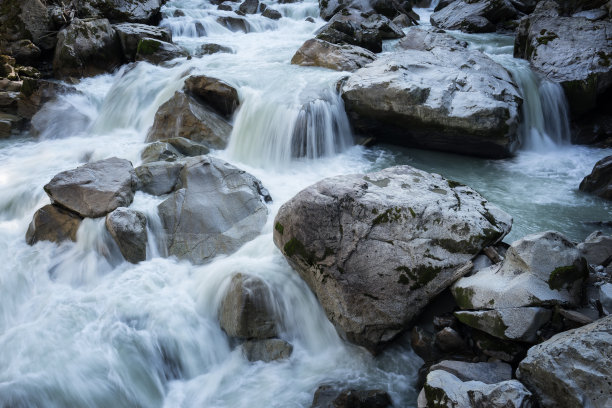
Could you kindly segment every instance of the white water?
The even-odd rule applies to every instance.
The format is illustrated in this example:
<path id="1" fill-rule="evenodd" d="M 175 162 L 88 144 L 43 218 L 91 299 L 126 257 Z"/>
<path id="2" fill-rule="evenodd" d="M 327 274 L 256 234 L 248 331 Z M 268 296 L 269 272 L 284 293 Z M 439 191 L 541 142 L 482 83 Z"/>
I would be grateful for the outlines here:
<path id="1" fill-rule="evenodd" d="M 576 186 L 597 160 L 611 151 L 555 145 L 548 151 L 521 151 L 516 158 L 504 161 L 489 161 L 415 150 L 381 147 L 369 150 L 350 146 L 350 135 L 340 99 L 334 94 L 335 84 L 345 73 L 289 65 L 292 54 L 323 22 L 307 23 L 303 17 L 317 15 L 317 2 L 311 1 L 290 5 L 272 5 L 286 16 L 279 21 L 249 16 L 250 34 L 233 33 L 214 22 L 219 15 L 229 15 L 200 0 L 175 0 L 165 6 L 166 17 L 181 8 L 187 16 L 165 19 L 162 24 L 173 28 L 175 41 L 193 51 L 205 41 L 232 47 L 236 53 L 178 60 L 166 68 L 142 63 L 122 68 L 119 72 L 82 81 L 75 92 L 44 108 L 48 114 L 40 116 L 42 133 L 39 137 L 0 141 L 0 329 L 0 407 L 298 407 L 309 406 L 314 391 L 320 383 L 334 382 L 387 390 L 398 407 L 413 406 L 417 394 L 413 387 L 420 361 L 402 342 L 377 358 L 340 340 L 313 295 L 272 244 L 272 221 L 279 206 L 303 188 L 327 176 L 368 171 L 399 163 L 410 163 L 471 185 L 516 217 L 512 237 L 552 227 L 580 240 L 591 230 L 581 221 L 610 220 L 610 204 L 576 192 Z M 138 192 L 133 205 L 147 214 L 149 233 L 148 260 L 135 266 L 122 261 L 101 220 L 84 221 L 75 244 L 56 245 L 42 242 L 30 248 L 23 239 L 34 211 L 49 201 L 42 188 L 56 173 L 89 161 L 118 155 L 138 164 L 146 132 L 159 105 L 172 96 L 189 73 L 204 73 L 227 81 L 238 89 L 243 106 L 234 119 L 235 128 L 229 148 L 216 154 L 260 178 L 274 198 L 267 223 L 259 237 L 243 246 L 238 252 L 200 267 L 159 256 L 159 220 L 154 210 L 159 199 Z M 216 316 L 220 298 L 232 275 L 238 272 L 259 276 L 269 285 L 284 328 L 281 337 L 295 345 L 291 359 L 273 363 L 248 363 L 233 347 L 219 327 Z M 195 38 L 196 22 L 200 22 L 209 35 Z"/>

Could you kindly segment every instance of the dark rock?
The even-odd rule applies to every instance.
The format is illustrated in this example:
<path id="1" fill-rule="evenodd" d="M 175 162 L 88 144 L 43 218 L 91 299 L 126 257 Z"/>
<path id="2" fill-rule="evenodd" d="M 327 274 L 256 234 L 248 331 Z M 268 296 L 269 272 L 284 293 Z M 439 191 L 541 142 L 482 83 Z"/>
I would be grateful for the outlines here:
<path id="1" fill-rule="evenodd" d="M 185 57 L 189 56 L 188 52 L 180 46 L 166 42 L 153 38 L 147 38 L 149 37 L 139 40 L 135 59 L 138 61 L 146 61 L 153 64 L 157 64 L 177 58 Z"/>
<path id="2" fill-rule="evenodd" d="M 539 307 L 518 307 L 514 308 L 503 308 L 490 310 L 470 311 L 461 311 L 455 312 L 455 316 L 463 323 L 469 326 L 480 330 L 500 339 L 533 343 L 537 342 L 538 338 L 537 333 L 542 326 L 549 322 L 552 314 L 551 310 Z"/>
<path id="3" fill-rule="evenodd" d="M 188 77 L 185 82 L 184 89 L 186 93 L 194 97 L 201 102 L 211 107 L 225 117 L 230 117 L 234 112 L 239 104 L 239 99 L 237 90 L 219 79 L 201 75 Z"/>
<path id="4" fill-rule="evenodd" d="M 240 31 L 246 33 L 250 32 L 250 26 L 246 19 L 240 17 L 222 16 L 218 17 L 216 21 L 230 30 L 235 32 Z"/>
<path id="5" fill-rule="evenodd" d="M 435 360 L 438 357 L 439 353 L 434 346 L 434 335 L 428 332 L 422 328 L 418 326 L 414 326 L 411 331 L 410 336 L 411 347 L 414 352 L 426 362 Z"/>
<path id="6" fill-rule="evenodd" d="M 157 25 L 161 19 L 161 14 L 160 10 L 165 0 L 89 0 L 86 2 L 81 2 L 77 3 L 80 8 L 78 13 L 86 15 L 94 14 L 101 15 L 116 23 L 122 22 L 139 23 Z"/>
<path id="7" fill-rule="evenodd" d="M 340 71 L 353 71 L 364 66 L 376 58 L 375 54 L 361 47 L 349 45 L 337 45 L 318 39 L 310 39 L 304 43 L 292 58 L 291 63 L 304 66 L 318 66 Z"/>
<path id="8" fill-rule="evenodd" d="M 479 33 L 496 31 L 496 26 L 503 25 L 509 21 L 518 18 L 518 12 L 509 0 L 491 0 L 469 1 L 458 0 L 451 3 L 444 8 L 432 14 L 430 19 L 433 26 L 440 28 L 451 30 L 460 30 L 471 33 Z"/>
<path id="9" fill-rule="evenodd" d="M 27 244 L 32 245 L 39 241 L 49 241 L 57 243 L 70 240 L 76 242 L 76 234 L 82 220 L 82 218 L 75 214 L 60 207 L 53 205 L 46 205 L 35 212 L 33 219 L 28 228 L 26 235 L 26 240 Z"/>
<path id="10" fill-rule="evenodd" d="M 596 163 L 591 173 L 584 178 L 580 184 L 579 189 L 585 192 L 591 193 L 608 200 L 612 200 L 612 155 L 602 159 Z"/>
<path id="11" fill-rule="evenodd" d="M 460 361 L 455 361 L 445 360 L 430 366 L 430 371 L 442 370 L 452 374 L 462 381 L 479 381 L 488 384 L 494 384 L 512 379 L 513 368 L 508 364 L 501 362 L 484 362 L 472 363 Z"/>
<path id="12" fill-rule="evenodd" d="M 21 65 L 30 65 L 39 66 L 42 54 L 41 49 L 29 40 L 27 39 L 23 39 L 12 43 L 7 47 L 10 54 L 15 58 L 17 63 Z"/>
<path id="13" fill-rule="evenodd" d="M 257 12 L 259 5 L 259 1 L 257 0 L 246 0 L 239 6 L 239 10 L 246 14 L 254 14 Z"/>
<path id="14" fill-rule="evenodd" d="M 472 330 L 471 334 L 475 347 L 483 354 L 492 358 L 513 364 L 518 363 L 525 355 L 528 346 L 522 343 L 504 340 L 489 335 L 489 334 L 476 330 Z"/>
<path id="15" fill-rule="evenodd" d="M 172 42 L 172 36 L 171 32 L 168 28 L 160 27 L 155 27 L 147 25 L 134 23 L 124 23 L 120 24 L 112 25 L 117 33 L 123 50 L 123 54 L 126 61 L 135 61 L 139 44 L 142 39 L 149 38 L 170 43 Z"/>
<path id="16" fill-rule="evenodd" d="M 55 44 L 55 38 L 49 35 L 52 23 L 47 11 L 46 6 L 39 0 L 3 0 L 0 6 L 0 42 L 4 41 L 9 42 L 18 42 L 24 40 L 30 40 L 39 48 L 47 51 L 51 51 Z"/>
<path id="17" fill-rule="evenodd" d="M 386 408 L 392 405 L 391 399 L 388 393 L 382 390 L 367 390 L 341 389 L 333 385 L 321 385 L 315 392 L 311 408 Z"/>
<path id="18" fill-rule="evenodd" d="M 158 195 L 168 194 L 176 189 L 180 173 L 183 167 L 183 163 L 177 162 L 157 161 L 141 165 L 135 169 L 135 171 L 140 180 L 139 189 L 149 194 Z"/>
<path id="19" fill-rule="evenodd" d="M 385 27 L 385 34 L 396 32 L 395 28 L 400 32 L 402 31 L 382 15 L 377 17 L 386 24 L 377 25 L 375 18 L 371 20 L 367 20 L 361 14 L 353 10 L 349 12 L 336 14 L 327 24 L 319 29 L 316 33 L 316 38 L 335 44 L 347 44 L 360 46 L 376 53 L 382 51 L 382 34 L 380 28 L 385 26 L 390 28 L 388 32 Z"/>
<path id="20" fill-rule="evenodd" d="M 160 141 L 155 142 L 151 143 L 145 148 L 141 154 L 141 158 L 143 163 L 144 164 L 161 161 L 165 161 L 172 162 L 183 156 L 181 153 L 168 143 Z"/>
<path id="21" fill-rule="evenodd" d="M 124 258 L 131 263 L 136 263 L 146 260 L 147 230 L 146 228 L 147 222 L 145 215 L 140 212 L 123 207 L 119 207 L 106 216 L 106 227 L 112 237 L 117 244 Z"/>
<path id="22" fill-rule="evenodd" d="M 188 139 L 180 137 L 173 137 L 175 138 L 164 139 L 163 142 L 168 143 L 182 155 L 190 157 L 204 155 L 209 153 L 209 148 L 199 143 L 194 142 Z"/>
<path id="23" fill-rule="evenodd" d="M 435 343 L 442 351 L 446 352 L 459 351 L 463 350 L 466 346 L 465 342 L 459 333 L 450 327 L 446 327 L 436 333 L 435 339 Z"/>
<path id="24" fill-rule="evenodd" d="M 282 18 L 282 14 L 278 11 L 268 7 L 262 12 L 262 16 L 275 20 Z"/>
<path id="25" fill-rule="evenodd" d="M 196 51 L 194 55 L 199 56 L 208 55 L 218 53 L 231 53 L 235 52 L 229 47 L 227 47 L 217 44 L 209 43 L 201 45 Z"/>
<path id="26" fill-rule="evenodd" d="M 250 340 L 243 343 L 241 347 L 244 356 L 251 362 L 259 361 L 268 362 L 290 358 L 294 347 L 289 343 L 280 339 L 266 339 L 264 340 Z"/>
<path id="27" fill-rule="evenodd" d="M 231 11 L 233 10 L 232 6 L 231 6 L 227 4 L 221 4 L 217 6 L 217 9 L 223 11 Z"/>

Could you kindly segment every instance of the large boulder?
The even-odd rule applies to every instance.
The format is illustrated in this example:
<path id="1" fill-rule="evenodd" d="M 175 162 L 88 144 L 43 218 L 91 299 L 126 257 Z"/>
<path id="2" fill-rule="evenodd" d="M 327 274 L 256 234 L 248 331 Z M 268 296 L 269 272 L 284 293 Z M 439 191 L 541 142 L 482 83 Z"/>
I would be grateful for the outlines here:
<path id="1" fill-rule="evenodd" d="M 179 181 L 179 177 L 183 167 L 183 163 L 179 162 L 156 161 L 154 162 L 146 163 L 136 168 L 135 171 L 139 179 L 139 189 L 149 194 L 156 195 L 160 195 L 167 194 L 175 190 Z"/>
<path id="2" fill-rule="evenodd" d="M 48 51 L 52 50 L 55 43 L 55 38 L 49 35 L 52 28 L 52 23 L 45 4 L 39 0 L 3 0 L 0 6 L 0 43 L 7 42 L 7 43 L 18 42 L 22 40 L 31 40 L 36 46 Z"/>
<path id="3" fill-rule="evenodd" d="M 203 145 L 182 137 L 172 137 L 174 138 L 165 139 L 151 143 L 141 152 L 142 163 L 145 164 L 157 161 L 173 161 L 186 156 L 190 157 L 204 155 L 209 153 L 210 149 Z"/>
<path id="4" fill-rule="evenodd" d="M 558 334 L 546 341 L 529 349 L 527 356 L 520 364 L 516 374 L 518 379 L 526 385 L 538 398 L 543 408 L 612 407 L 612 388 L 610 384 L 612 377 L 612 365 L 608 364 L 612 351 L 612 316 L 607 316 L 591 324 L 572 330 Z"/>
<path id="5" fill-rule="evenodd" d="M 553 231 L 529 235 L 513 243 L 507 252 L 503 262 L 481 270 L 470 276 L 458 280 L 452 288 L 452 292 L 458 305 L 463 309 L 500 309 L 561 304 L 575 306 L 580 304 L 582 295 L 582 286 L 588 275 L 587 264 L 577 247 L 563 235 Z"/>
<path id="6" fill-rule="evenodd" d="M 591 173 L 584 178 L 580 184 L 579 189 L 582 191 L 594 194 L 608 200 L 612 200 L 612 154 L 598 161 L 595 165 Z"/>
<path id="7" fill-rule="evenodd" d="M 310 39 L 305 42 L 296 53 L 291 60 L 291 64 L 306 66 L 317 66 L 340 71 L 353 71 L 364 66 L 376 58 L 375 54 L 361 47 L 348 45 L 338 45 L 317 39 Z"/>
<path id="8" fill-rule="evenodd" d="M 505 25 L 508 29 L 508 22 L 517 18 L 519 14 L 510 0 L 490 0 L 470 1 L 459 0 L 451 3 L 442 9 L 432 14 L 430 18 L 432 25 L 443 29 L 454 30 L 460 30 L 471 33 L 491 32 L 496 31 L 496 27 Z"/>
<path id="9" fill-rule="evenodd" d="M 274 339 L 252 340 L 247 341 L 241 345 L 242 352 L 246 359 L 252 362 L 260 361 L 267 362 L 286 359 L 290 357 L 293 351 L 293 346 L 289 343 L 281 339 L 272 338 Z"/>
<path id="10" fill-rule="evenodd" d="M 612 88 L 612 23 L 610 19 L 595 21 L 582 17 L 559 17 L 554 2 L 546 1 L 540 4 L 534 13 L 521 20 L 515 40 L 514 56 L 528 59 L 535 71 L 544 75 L 549 79 L 562 85 L 573 114 L 581 115 L 595 108 L 598 103 L 598 98 L 605 98 L 604 94 Z"/>
<path id="11" fill-rule="evenodd" d="M 471 268 L 462 268 L 486 246 L 496 243 L 509 232 L 512 220 L 510 216 L 488 202 L 472 189 L 442 177 L 407 166 L 399 166 L 366 175 L 349 175 L 325 179 L 303 190 L 281 207 L 275 220 L 274 242 L 318 297 L 328 317 L 344 337 L 375 352 L 385 343 L 404 330 L 430 300 Z"/>
<path id="12" fill-rule="evenodd" d="M 53 68 L 54 74 L 57 78 L 93 76 L 111 71 L 118 67 L 122 62 L 121 46 L 117 34 L 107 19 L 84 20 L 74 19 L 69 26 L 61 30 L 57 36 L 57 43 L 53 60 Z"/>
<path id="13" fill-rule="evenodd" d="M 463 323 L 471 327 L 485 332 L 500 339 L 533 343 L 537 341 L 537 332 L 543 325 L 549 322 L 552 315 L 552 311 L 548 309 L 539 307 L 524 307 L 520 308 L 505 308 L 489 310 L 469 311 L 461 311 L 455 312 L 455 316 Z"/>
<path id="14" fill-rule="evenodd" d="M 62 172 L 54 176 L 52 180 L 43 187 L 51 199 L 52 203 L 65 208 L 84 217 L 94 218 L 103 216 L 119 207 L 126 207 L 132 202 L 137 184 L 137 179 L 134 169 L 128 160 L 116 158 L 107 159 L 86 164 L 75 169 Z"/>
<path id="15" fill-rule="evenodd" d="M 158 206 L 158 210 L 164 230 L 168 254 L 197 263 L 205 263 L 216 255 L 232 253 L 245 243 L 259 235 L 267 219 L 267 208 L 263 200 L 271 200 L 258 179 L 233 166 L 218 159 L 203 156 L 184 159 L 184 166 L 180 175 L 181 188 L 177 190 Z"/>
<path id="16" fill-rule="evenodd" d="M 221 80 L 203 75 L 196 75 L 186 78 L 184 86 L 184 91 L 188 94 L 194 97 L 199 101 L 211 107 L 220 114 L 226 117 L 230 117 L 234 112 L 240 103 L 237 90 L 228 84 Z"/>
<path id="17" fill-rule="evenodd" d="M 224 118 L 202 105 L 194 98 L 182 92 L 176 92 L 172 98 L 160 106 L 155 116 L 154 123 L 147 136 L 147 143 L 174 137 L 182 137 L 202 144 L 213 149 L 224 149 L 227 145 L 232 128 Z"/>
<path id="18" fill-rule="evenodd" d="M 161 14 L 160 9 L 166 0 L 89 0 L 86 2 L 81 2 L 77 3 L 77 7 L 80 14 L 86 14 L 101 15 L 113 22 L 127 22 L 157 25 L 161 19 Z"/>
<path id="19" fill-rule="evenodd" d="M 172 43 L 153 38 L 146 37 L 141 39 L 138 43 L 135 58 L 136 61 L 146 61 L 155 64 L 160 64 L 163 62 L 172 60 L 176 58 L 181 58 L 188 57 L 189 53 L 181 47 Z"/>
<path id="20" fill-rule="evenodd" d="M 120 207 L 108 214 L 105 221 L 106 227 L 112 237 L 117 244 L 123 257 L 129 262 L 136 263 L 146 260 L 147 230 L 146 226 L 147 222 L 146 216 L 142 213 L 125 207 Z"/>
<path id="21" fill-rule="evenodd" d="M 431 366 L 429 371 L 443 370 L 453 375 L 463 382 L 470 381 L 477 381 L 489 384 L 494 384 L 512 379 L 512 368 L 509 364 L 501 362 L 484 362 L 472 363 L 460 361 L 444 360 Z"/>
<path id="22" fill-rule="evenodd" d="M 149 38 L 171 43 L 172 41 L 172 35 L 170 29 L 163 27 L 156 27 L 148 25 L 135 23 L 123 23 L 113 25 L 113 27 L 117 33 L 122 47 L 124 57 L 126 61 L 135 61 L 139 43 L 143 38 Z"/>
<path id="23" fill-rule="evenodd" d="M 481 52 L 464 48 L 459 45 L 449 49 L 432 44 L 428 46 L 421 44 L 415 49 L 408 49 L 384 55 L 365 67 L 358 70 L 342 85 L 342 96 L 353 125 L 357 132 L 391 143 L 493 158 L 508 157 L 513 153 L 518 143 L 517 132 L 522 101 L 517 88 L 509 73 L 500 65 Z M 431 33 L 428 37 L 435 38 L 448 35 Z M 446 37 L 441 43 L 457 42 Z M 405 42 L 407 47 L 416 42 Z M 419 38 L 427 38 L 419 34 Z"/>
<path id="24" fill-rule="evenodd" d="M 30 246 L 39 241 L 49 241 L 59 243 L 69 240 L 76 241 L 76 235 L 81 222 L 82 218 L 75 214 L 60 207 L 53 205 L 47 205 L 36 211 L 26 233 L 26 241 Z"/>
<path id="25" fill-rule="evenodd" d="M 582 256 L 586 259 L 589 264 L 596 265 L 604 265 L 604 263 L 612 258 L 612 235 L 605 234 L 601 231 L 595 231 L 586 238 L 584 242 L 580 243 L 578 247 Z"/>
<path id="26" fill-rule="evenodd" d="M 314 395 L 312 403 L 310 408 L 387 408 L 393 405 L 391 398 L 387 392 L 378 389 L 364 390 L 358 390 L 350 388 L 345 389 L 341 389 L 337 386 L 329 384 L 318 386 Z"/>

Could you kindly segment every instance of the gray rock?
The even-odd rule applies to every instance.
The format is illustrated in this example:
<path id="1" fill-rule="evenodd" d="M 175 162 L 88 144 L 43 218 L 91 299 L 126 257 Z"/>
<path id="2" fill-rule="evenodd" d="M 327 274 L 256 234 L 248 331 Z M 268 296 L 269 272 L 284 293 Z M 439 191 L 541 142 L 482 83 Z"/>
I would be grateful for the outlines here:
<path id="1" fill-rule="evenodd" d="M 392 20 L 393 23 L 400 28 L 404 28 L 408 27 L 416 25 L 415 24 L 415 23 L 410 17 L 405 14 L 400 14 Z"/>
<path id="2" fill-rule="evenodd" d="M 601 285 L 599 289 L 599 299 L 602 305 L 606 310 L 609 314 L 612 314 L 612 283 L 606 283 Z"/>
<path id="3" fill-rule="evenodd" d="M 607 316 L 593 323 L 583 327 L 558 334 L 546 341 L 529 349 L 527 356 L 520 364 L 516 374 L 518 379 L 530 388 L 537 396 L 543 408 L 606 407 L 612 405 L 612 388 L 610 384 L 612 377 L 612 365 L 606 363 L 612 354 L 612 316 Z"/>
<path id="4" fill-rule="evenodd" d="M 445 352 L 459 351 L 466 348 L 466 343 L 456 330 L 450 327 L 446 327 L 436 333 L 435 342 L 437 346 L 441 350 Z"/>
<path id="5" fill-rule="evenodd" d="M 579 189 L 582 191 L 594 194 L 608 200 L 612 200 L 612 154 L 598 161 L 595 165 L 591 173 L 584 178 L 580 184 Z"/>
<path id="6" fill-rule="evenodd" d="M 505 23 L 518 17 L 518 12 L 509 0 L 491 0 L 469 1 L 458 0 L 451 3 L 444 8 L 432 14 L 430 18 L 432 25 L 439 28 L 451 30 L 460 30 L 471 33 L 492 32 L 496 30 L 496 25 Z"/>
<path id="7" fill-rule="evenodd" d="M 135 169 L 136 174 L 140 180 L 139 189 L 149 194 L 158 195 L 168 194 L 176 189 L 179 179 L 180 172 L 183 168 L 183 163 L 177 162 L 158 161 L 141 165 Z"/>
<path id="8" fill-rule="evenodd" d="M 525 343 L 503 340 L 478 330 L 472 330 L 471 335 L 475 348 L 484 355 L 499 360 L 514 364 L 518 363 L 524 356 L 529 346 Z"/>
<path id="9" fill-rule="evenodd" d="M 289 343 L 280 339 L 266 339 L 262 340 L 251 340 L 247 341 L 241 345 L 242 352 L 246 359 L 252 362 L 258 361 L 269 362 L 279 360 L 288 359 L 291 355 L 293 351 L 293 346 Z"/>
<path id="10" fill-rule="evenodd" d="M 239 7 L 240 11 L 246 14 L 254 14 L 257 12 L 259 5 L 259 1 L 257 0 L 245 0 Z"/>
<path id="11" fill-rule="evenodd" d="M 107 215 L 105 224 L 107 229 L 119 248 L 122 255 L 128 262 L 135 263 L 146 260 L 147 232 L 146 226 L 147 222 L 145 215 L 140 212 L 123 207 L 116 209 Z"/>
<path id="12" fill-rule="evenodd" d="M 181 187 L 157 207 L 166 235 L 168 253 L 182 259 L 187 259 L 195 263 L 204 263 L 216 255 L 232 253 L 243 244 L 259 235 L 267 217 L 267 208 L 263 202 L 267 194 L 256 178 L 233 166 L 218 159 L 203 156 L 199 157 L 183 159 L 184 167 L 180 176 Z"/>
<path id="13" fill-rule="evenodd" d="M 204 145 L 182 137 L 173 137 L 175 138 L 164 139 L 163 142 L 169 144 L 181 154 L 188 157 L 204 155 L 209 153 L 210 149 Z"/>
<path id="14" fill-rule="evenodd" d="M 3 0 L 0 10 L 0 39 L 8 42 L 19 41 L 25 39 L 29 39 L 40 48 L 50 51 L 54 48 L 55 42 L 48 34 L 52 27 L 51 20 L 48 14 L 45 4 L 39 0 Z"/>
<path id="15" fill-rule="evenodd" d="M 325 179 L 303 190 L 281 207 L 275 220 L 274 242 L 318 297 L 328 317 L 342 335 L 351 341 L 374 351 L 401 332 L 433 297 L 470 269 L 463 267 L 484 247 L 502 239 L 510 229 L 511 217 L 485 200 L 469 187 L 408 166 L 398 166 L 371 174 L 342 176 Z"/>
<path id="16" fill-rule="evenodd" d="M 54 176 L 52 180 L 43 187 L 51 199 L 52 203 L 68 209 L 84 217 L 96 218 L 103 216 L 119 207 L 126 207 L 132 202 L 138 181 L 134 170 L 130 162 L 124 159 L 114 158 L 107 159 L 86 164 L 75 169 L 62 172 Z"/>
<path id="17" fill-rule="evenodd" d="M 202 44 L 195 52 L 195 56 L 200 56 L 209 55 L 217 53 L 235 53 L 230 47 L 223 46 L 218 44 L 210 43 L 206 44 Z"/>
<path id="18" fill-rule="evenodd" d="M 392 406 L 392 400 L 388 393 L 382 390 L 373 389 L 371 390 L 341 389 L 337 386 L 333 385 L 322 385 L 317 388 L 310 408 L 387 408 Z"/>
<path id="19" fill-rule="evenodd" d="M 375 54 L 361 47 L 349 45 L 338 45 L 317 39 L 310 39 L 304 43 L 292 58 L 291 63 L 303 66 L 317 66 L 340 71 L 353 71 L 364 66 L 376 58 Z"/>
<path id="20" fill-rule="evenodd" d="M 482 270 L 470 276 L 458 280 L 452 288 L 452 292 L 458 305 L 463 309 L 495 309 L 561 304 L 574 306 L 580 304 L 584 279 L 588 277 L 587 265 L 576 246 L 561 234 L 552 231 L 529 235 L 513 243 L 507 252 L 503 262 Z"/>
<path id="21" fill-rule="evenodd" d="M 57 43 L 53 60 L 53 68 L 54 74 L 57 78 L 94 76 L 111 71 L 121 65 L 122 61 L 121 46 L 117 34 L 107 19 L 85 20 L 74 19 L 69 26 L 61 30 L 57 36 Z"/>
<path id="22" fill-rule="evenodd" d="M 237 90 L 223 81 L 216 78 L 200 75 L 188 77 L 185 81 L 184 87 L 184 91 L 188 94 L 194 97 L 201 102 L 209 106 L 222 115 L 229 118 L 234 112 L 240 103 Z"/>
<path id="23" fill-rule="evenodd" d="M 217 6 L 217 10 L 226 11 L 232 11 L 233 9 L 231 5 L 227 4 L 221 4 Z"/>
<path id="24" fill-rule="evenodd" d="M 533 343 L 537 341 L 537 331 L 545 324 L 549 321 L 552 315 L 552 311 L 548 309 L 537 307 L 522 307 L 518 308 L 508 308 L 479 311 L 461 311 L 455 312 L 455 316 L 463 323 L 476 329 L 481 330 L 494 336 L 501 339 Z"/>
<path id="25" fill-rule="evenodd" d="M 156 141 L 147 145 L 141 154 L 141 158 L 144 165 L 145 164 L 160 161 L 174 161 L 183 156 L 183 155 L 171 145 L 169 143 L 160 141 Z"/>
<path id="26" fill-rule="evenodd" d="M 77 3 L 77 8 L 79 9 L 80 15 L 90 13 L 102 15 L 110 20 L 114 22 L 127 22 L 157 25 L 161 19 L 161 15 L 160 10 L 165 0 L 89 0 L 86 2 L 81 2 Z"/>
<path id="27" fill-rule="evenodd" d="M 143 38 L 150 38 L 170 43 L 172 42 L 172 35 L 170 29 L 163 27 L 156 27 L 143 24 L 133 23 L 123 23 L 113 25 L 113 27 L 117 33 L 123 50 L 124 58 L 128 61 L 135 61 L 139 43 Z"/>
<path id="28" fill-rule="evenodd" d="M 346 0 L 319 0 L 320 17 L 327 21 L 331 18 L 338 12 L 342 9 L 345 8 Z"/>
<path id="29" fill-rule="evenodd" d="M 386 25 L 381 22 L 380 26 L 376 26 L 376 21 L 364 18 L 359 12 L 352 10 L 345 12 L 336 14 L 327 24 L 319 29 L 316 33 L 316 38 L 335 44 L 348 44 L 362 47 L 376 53 L 382 51 L 382 32 L 376 28 L 386 27 L 385 33 L 391 36 L 394 31 L 393 27 L 399 30 L 397 35 L 403 36 L 402 31 L 389 20 L 382 16 L 378 16 L 381 20 L 385 19 Z"/>
<path id="30" fill-rule="evenodd" d="M 587 237 L 583 243 L 578 244 L 578 248 L 582 256 L 586 259 L 589 264 L 596 265 L 603 265 L 605 261 L 612 257 L 612 236 L 604 234 L 602 231 L 595 231 Z"/>
<path id="31" fill-rule="evenodd" d="M 234 32 L 241 31 L 247 33 L 251 31 L 251 26 L 245 18 L 239 17 L 225 16 L 219 16 L 216 20 L 219 24 L 224 26 L 230 30 Z"/>
<path id="32" fill-rule="evenodd" d="M 262 12 L 262 16 L 269 18 L 269 19 L 278 20 L 281 18 L 282 18 L 282 14 L 278 11 L 268 7 Z"/>
<path id="33" fill-rule="evenodd" d="M 15 134 L 24 127 L 24 118 L 14 115 L 0 112 L 0 139 L 8 138 Z"/>
<path id="34" fill-rule="evenodd" d="M 135 59 L 138 61 L 146 61 L 155 64 L 159 64 L 163 62 L 183 57 L 188 57 L 189 53 L 180 46 L 153 38 L 146 37 L 141 39 L 138 43 Z"/>
<path id="35" fill-rule="evenodd" d="M 248 338 L 263 339 L 277 337 L 276 319 L 270 290 L 264 281 L 256 277 L 240 274 L 233 275 L 228 289 L 221 303 L 219 314 L 219 320 L 221 327 L 230 337 L 250 339 Z"/>
<path id="36" fill-rule="evenodd" d="M 439 370 L 429 372 L 424 388 L 427 406 L 455 408 L 455 407 L 468 408 L 478 408 L 482 407 L 493 408 L 530 408 L 535 406 L 535 401 L 530 391 L 517 380 L 509 380 L 494 384 L 488 384 L 478 381 L 469 381 L 463 382 L 455 376 L 445 371 Z"/>
<path id="37" fill-rule="evenodd" d="M 76 242 L 76 234 L 82 220 L 78 215 L 54 205 L 46 205 L 36 211 L 26 233 L 26 240 L 27 244 L 32 245 L 39 241 L 49 241 L 59 243 L 70 240 Z"/>
<path id="38" fill-rule="evenodd" d="M 147 142 L 163 140 L 175 137 L 182 137 L 201 144 L 213 149 L 224 149 L 228 142 L 232 127 L 225 119 L 205 107 L 192 97 L 182 92 L 176 92 L 173 97 L 162 105 L 156 113 L 153 125 L 147 136 Z"/>
<path id="39" fill-rule="evenodd" d="M 583 17 L 589 19 L 587 20 L 595 21 L 603 19 L 608 15 L 608 11 L 605 8 L 601 7 L 603 8 L 582 11 L 572 14 L 571 18 L 572 17 L 576 18 L 579 17 Z"/>
<path id="40" fill-rule="evenodd" d="M 512 368 L 509 364 L 501 362 L 483 362 L 473 363 L 458 361 L 445 360 L 430 366 L 430 371 L 443 370 L 453 375 L 463 382 L 470 381 L 478 381 L 487 384 L 494 384 L 512 379 Z"/>
<path id="41" fill-rule="evenodd" d="M 342 86 L 342 96 L 354 127 L 359 133 L 375 136 L 386 142 L 478 156 L 498 158 L 510 156 L 516 148 L 518 142 L 517 133 L 519 113 L 522 102 L 515 83 L 504 68 L 479 51 L 468 50 L 459 45 L 451 49 L 435 46 L 429 50 L 409 49 L 381 56 L 367 66 L 356 71 Z M 443 39 L 444 44 L 452 40 Z"/>

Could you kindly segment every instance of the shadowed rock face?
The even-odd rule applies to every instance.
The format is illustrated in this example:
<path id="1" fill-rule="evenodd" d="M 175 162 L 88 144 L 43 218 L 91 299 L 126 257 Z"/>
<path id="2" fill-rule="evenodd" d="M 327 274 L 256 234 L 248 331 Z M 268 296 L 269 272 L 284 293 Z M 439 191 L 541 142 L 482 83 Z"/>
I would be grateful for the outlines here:
<path id="1" fill-rule="evenodd" d="M 366 175 L 341 176 L 327 179 L 305 189 L 281 207 L 275 220 L 274 242 L 315 293 L 329 318 L 341 334 L 351 341 L 375 351 L 405 328 L 431 299 L 467 271 L 460 269 L 485 246 L 495 243 L 510 231 L 511 217 L 486 201 L 471 188 L 407 166 L 399 166 Z"/>
<path id="2" fill-rule="evenodd" d="M 82 219 L 75 214 L 54 205 L 46 205 L 38 210 L 35 214 L 26 234 L 26 241 L 30 246 L 39 241 L 49 241 L 59 243 L 69 240 L 76 241 L 76 235 Z"/>
<path id="3" fill-rule="evenodd" d="M 584 178 L 580 184 L 579 189 L 583 191 L 597 195 L 608 200 L 612 200 L 612 156 L 608 156 L 596 163 L 591 173 Z"/>
<path id="4" fill-rule="evenodd" d="M 230 117 L 239 105 L 239 99 L 237 90 L 226 83 L 218 79 L 201 75 L 202 76 L 191 76 L 186 79 L 184 87 L 185 92 L 193 96 L 200 101 L 211 107 L 225 117 Z"/>
<path id="5" fill-rule="evenodd" d="M 519 14 L 510 0 L 491 0 L 469 1 L 458 0 L 451 3 L 447 6 L 431 15 L 431 23 L 436 27 L 451 30 L 459 30 L 471 33 L 493 32 L 496 31 L 496 26 L 517 18 Z"/>
<path id="6" fill-rule="evenodd" d="M 146 259 L 147 231 L 146 227 L 147 223 L 145 215 L 140 212 L 126 208 L 120 207 L 107 215 L 106 220 L 106 226 L 110 234 L 117 244 L 123 256 L 128 262 L 137 263 Z"/>

